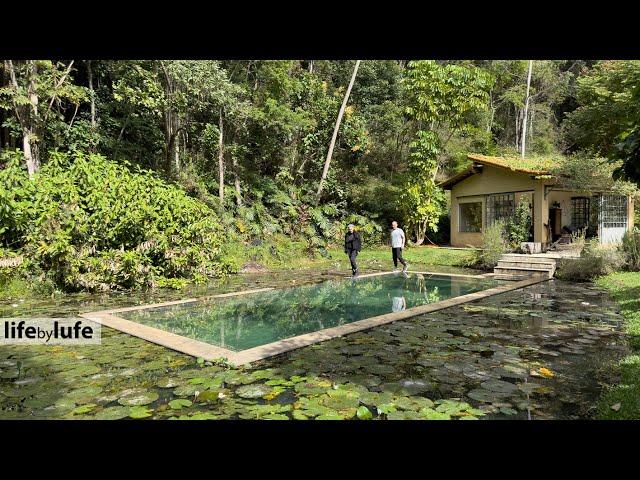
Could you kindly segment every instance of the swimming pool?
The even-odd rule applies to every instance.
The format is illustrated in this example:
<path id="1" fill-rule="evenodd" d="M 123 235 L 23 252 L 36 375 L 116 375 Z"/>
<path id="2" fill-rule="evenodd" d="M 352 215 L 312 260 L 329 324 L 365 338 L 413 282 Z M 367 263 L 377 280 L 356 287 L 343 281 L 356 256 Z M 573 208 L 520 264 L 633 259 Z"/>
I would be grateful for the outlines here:
<path id="1" fill-rule="evenodd" d="M 480 276 L 433 274 L 414 272 L 406 275 L 386 273 L 363 276 L 355 280 L 342 278 L 318 283 L 275 289 L 271 288 L 220 295 L 204 299 L 188 299 L 183 301 L 128 308 L 82 315 L 106 325 L 186 353 L 210 359 L 224 357 L 237 364 L 255 360 L 345 334 L 475 299 L 478 292 L 494 294 L 513 289 L 518 282 L 505 285 L 498 281 Z"/>

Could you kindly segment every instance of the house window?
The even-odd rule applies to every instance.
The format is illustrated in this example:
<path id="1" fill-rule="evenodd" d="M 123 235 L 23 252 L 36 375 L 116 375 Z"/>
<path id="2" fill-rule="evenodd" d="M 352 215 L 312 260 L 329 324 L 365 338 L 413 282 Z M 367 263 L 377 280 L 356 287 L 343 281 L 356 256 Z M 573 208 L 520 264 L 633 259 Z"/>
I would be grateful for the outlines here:
<path id="1" fill-rule="evenodd" d="M 572 211 L 571 224 L 574 228 L 579 229 L 583 229 L 587 227 L 589 223 L 589 218 L 590 202 L 588 197 L 572 197 L 571 200 Z"/>
<path id="2" fill-rule="evenodd" d="M 509 193 L 505 194 L 487 195 L 487 225 L 490 225 L 499 220 L 507 220 L 515 214 L 515 193 Z"/>
<path id="3" fill-rule="evenodd" d="M 627 228 L 627 199 L 625 196 L 613 195 L 604 195 L 600 197 L 600 223 L 603 228 Z"/>
<path id="4" fill-rule="evenodd" d="M 482 202 L 474 202 L 472 203 L 463 203 L 459 205 L 459 232 L 481 232 L 482 226 Z"/>

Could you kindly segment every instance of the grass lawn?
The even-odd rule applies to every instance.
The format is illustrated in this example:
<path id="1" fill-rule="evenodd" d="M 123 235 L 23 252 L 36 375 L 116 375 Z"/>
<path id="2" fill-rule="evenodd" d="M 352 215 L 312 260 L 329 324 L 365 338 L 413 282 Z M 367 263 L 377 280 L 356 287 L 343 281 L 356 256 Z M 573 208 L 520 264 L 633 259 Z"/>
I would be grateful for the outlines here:
<path id="1" fill-rule="evenodd" d="M 629 342 L 632 353 L 620 362 L 620 383 L 604 394 L 599 405 L 599 417 L 603 419 L 640 419 L 640 272 L 618 272 L 597 279 L 596 283 L 607 290 L 618 303 L 622 314 L 626 320 L 625 330 L 629 337 Z"/>
<path id="2" fill-rule="evenodd" d="M 429 247 L 425 246 L 408 248 L 403 251 L 403 256 L 410 266 L 414 264 L 465 267 L 470 266 L 473 262 L 475 255 L 475 250 Z M 372 263 L 381 263 L 391 265 L 391 252 L 390 247 L 377 247 L 375 248 L 365 249 L 359 254 L 358 259 L 365 266 Z"/>
<path id="3" fill-rule="evenodd" d="M 291 242 L 287 248 L 282 251 L 277 250 L 270 246 L 253 247 L 245 246 L 236 249 L 233 253 L 236 263 L 241 265 L 247 262 L 256 262 L 272 270 L 316 268 L 336 268 L 338 263 L 345 270 L 349 269 L 349 260 L 341 248 L 331 248 L 326 251 L 326 255 L 317 254 L 313 257 L 309 256 L 304 243 L 298 242 Z M 404 249 L 403 256 L 412 268 L 419 265 L 430 265 L 460 267 L 469 267 L 474 263 L 475 251 L 470 249 L 455 249 L 423 246 Z M 361 269 L 392 268 L 392 259 L 390 247 L 382 246 L 364 248 L 358 256 L 358 264 Z"/>

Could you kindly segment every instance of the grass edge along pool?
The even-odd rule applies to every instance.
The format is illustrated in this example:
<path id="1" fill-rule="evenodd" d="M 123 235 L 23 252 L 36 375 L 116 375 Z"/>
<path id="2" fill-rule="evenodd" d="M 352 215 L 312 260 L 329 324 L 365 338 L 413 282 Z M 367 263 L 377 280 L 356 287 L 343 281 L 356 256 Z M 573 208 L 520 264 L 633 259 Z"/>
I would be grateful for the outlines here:
<path id="1" fill-rule="evenodd" d="M 322 329 L 283 339 L 239 351 L 235 351 L 123 318 L 117 315 L 122 313 L 198 302 L 270 291 L 274 288 L 265 288 L 235 292 L 196 299 L 191 299 L 110 310 L 85 313 L 80 316 L 124 332 L 187 354 L 213 361 L 224 358 L 231 364 L 240 365 L 255 361 L 336 337 L 453 306 L 524 287 L 547 280 L 546 276 L 534 275 L 524 280 L 510 282 L 490 288 L 394 312 L 379 315 L 328 328 Z M 409 272 L 413 274 L 429 275 L 439 277 L 465 277 L 470 279 L 487 280 L 488 275 L 459 275 L 424 272 Z M 360 279 L 384 275 L 393 275 L 392 271 L 361 275 Z"/>

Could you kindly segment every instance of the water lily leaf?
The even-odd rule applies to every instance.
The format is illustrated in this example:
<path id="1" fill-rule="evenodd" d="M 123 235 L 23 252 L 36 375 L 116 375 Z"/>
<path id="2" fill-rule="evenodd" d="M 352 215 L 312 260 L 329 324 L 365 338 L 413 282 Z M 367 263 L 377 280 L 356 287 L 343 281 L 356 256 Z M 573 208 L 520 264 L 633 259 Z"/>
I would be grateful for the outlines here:
<path id="1" fill-rule="evenodd" d="M 541 375 L 546 378 L 551 378 L 555 376 L 554 372 L 544 367 L 541 367 L 538 371 L 540 374 Z"/>
<path id="2" fill-rule="evenodd" d="M 282 414 L 268 414 L 263 416 L 262 415 L 261 419 L 268 420 L 289 420 L 289 416 Z"/>
<path id="3" fill-rule="evenodd" d="M 130 411 L 129 407 L 119 406 L 105 408 L 93 416 L 97 420 L 117 420 L 128 417 Z"/>
<path id="4" fill-rule="evenodd" d="M 239 397 L 249 399 L 261 398 L 268 394 L 272 392 L 273 388 L 270 386 L 262 384 L 252 384 L 248 385 L 245 385 L 237 388 L 235 392 Z"/>
<path id="5" fill-rule="evenodd" d="M 395 372 L 395 370 L 393 366 L 382 364 L 375 364 L 371 365 L 368 365 L 364 367 L 366 371 L 371 372 L 369 373 L 380 375 L 391 374 Z"/>
<path id="6" fill-rule="evenodd" d="M 373 418 L 373 415 L 369 409 L 365 406 L 361 406 L 357 409 L 356 413 L 357 417 L 361 420 L 369 420 Z"/>
<path id="7" fill-rule="evenodd" d="M 396 407 L 394 403 L 385 403 L 387 404 L 382 404 L 377 406 L 377 412 L 379 415 L 382 414 L 388 414 L 388 413 L 397 411 Z"/>
<path id="8" fill-rule="evenodd" d="M 344 420 L 345 418 L 339 414 L 327 414 L 323 415 L 320 415 L 314 418 L 317 420 Z"/>
<path id="9" fill-rule="evenodd" d="M 174 395 L 182 397 L 195 395 L 205 390 L 202 385 L 195 385 L 187 384 L 176 387 L 173 391 Z"/>
<path id="10" fill-rule="evenodd" d="M 439 412 L 430 408 L 423 408 L 418 412 L 421 417 L 427 420 L 449 420 L 452 418 L 447 413 Z"/>
<path id="11" fill-rule="evenodd" d="M 189 407 L 193 404 L 190 400 L 184 399 L 176 399 L 169 402 L 169 407 L 174 410 L 179 410 L 183 408 L 184 407 Z"/>
<path id="12" fill-rule="evenodd" d="M 486 390 L 499 394 L 509 394 L 513 392 L 517 389 L 516 385 L 505 381 L 492 379 L 481 383 L 481 387 Z"/>
<path id="13" fill-rule="evenodd" d="M 318 378 L 312 379 L 311 378 L 304 382 L 297 383 L 294 388 L 297 393 L 303 395 L 319 395 L 327 391 L 331 386 L 331 382 L 327 380 Z"/>
<path id="14" fill-rule="evenodd" d="M 160 388 L 173 388 L 181 384 L 182 382 L 179 378 L 167 377 L 163 377 L 157 381 L 155 385 Z"/>
<path id="15" fill-rule="evenodd" d="M 204 402 L 208 403 L 212 403 L 216 402 L 220 399 L 220 395 L 221 391 L 219 390 L 208 390 L 199 393 L 196 398 L 196 401 L 200 403 Z"/>
<path id="16" fill-rule="evenodd" d="M 146 418 L 152 416 L 153 410 L 141 405 L 132 406 L 129 411 L 129 417 L 136 419 Z"/>
<path id="17" fill-rule="evenodd" d="M 119 398 L 118 403 L 124 406 L 138 406 L 147 405 L 156 401 L 159 397 L 158 393 L 154 392 L 146 391 L 148 392 L 135 392 Z"/>
<path id="18" fill-rule="evenodd" d="M 298 410 L 294 410 L 292 414 L 294 419 L 297 420 L 307 420 L 310 418 L 304 414 L 303 411 Z"/>
<path id="19" fill-rule="evenodd" d="M 496 397 L 493 392 L 480 388 L 479 389 L 475 389 L 468 392 L 467 395 L 468 397 L 480 402 L 490 403 L 494 401 Z"/>
<path id="20" fill-rule="evenodd" d="M 90 412 L 91 411 L 97 407 L 97 405 L 92 403 L 82 405 L 72 410 L 71 415 L 78 415 Z"/>

